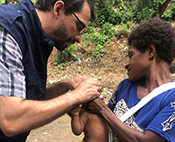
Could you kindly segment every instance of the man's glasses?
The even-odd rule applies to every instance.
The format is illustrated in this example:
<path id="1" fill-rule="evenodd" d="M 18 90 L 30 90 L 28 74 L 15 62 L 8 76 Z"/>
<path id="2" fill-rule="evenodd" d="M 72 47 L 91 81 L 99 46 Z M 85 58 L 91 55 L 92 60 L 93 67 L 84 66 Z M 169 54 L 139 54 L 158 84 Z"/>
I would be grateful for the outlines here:
<path id="1" fill-rule="evenodd" d="M 86 26 L 77 16 L 72 10 L 70 10 L 71 12 L 77 19 L 82 26 L 82 27 L 79 31 L 79 35 L 83 33 L 86 27 Z"/>

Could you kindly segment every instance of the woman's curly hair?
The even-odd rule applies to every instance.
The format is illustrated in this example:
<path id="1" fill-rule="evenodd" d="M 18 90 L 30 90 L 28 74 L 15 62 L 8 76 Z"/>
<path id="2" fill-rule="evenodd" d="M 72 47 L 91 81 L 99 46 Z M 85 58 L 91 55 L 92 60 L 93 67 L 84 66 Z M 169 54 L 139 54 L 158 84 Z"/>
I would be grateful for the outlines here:
<path id="1" fill-rule="evenodd" d="M 175 28 L 168 22 L 158 18 L 154 19 L 151 19 L 146 21 L 142 23 L 132 31 L 128 38 L 128 45 L 131 46 L 131 45 L 136 48 L 141 52 L 144 53 L 147 48 L 150 44 L 154 44 L 156 48 L 156 50 L 159 56 L 169 64 L 171 64 L 174 59 L 175 55 Z"/>

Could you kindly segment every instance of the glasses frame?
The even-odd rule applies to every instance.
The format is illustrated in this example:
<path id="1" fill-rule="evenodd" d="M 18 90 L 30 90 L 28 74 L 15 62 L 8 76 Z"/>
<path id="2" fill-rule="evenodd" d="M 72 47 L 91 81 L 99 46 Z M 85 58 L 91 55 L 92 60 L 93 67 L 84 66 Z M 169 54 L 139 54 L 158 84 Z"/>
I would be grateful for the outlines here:
<path id="1" fill-rule="evenodd" d="M 79 32 L 79 35 L 83 33 L 86 27 L 86 26 L 78 17 L 70 8 L 70 11 L 77 19 L 82 26 L 82 28 Z"/>

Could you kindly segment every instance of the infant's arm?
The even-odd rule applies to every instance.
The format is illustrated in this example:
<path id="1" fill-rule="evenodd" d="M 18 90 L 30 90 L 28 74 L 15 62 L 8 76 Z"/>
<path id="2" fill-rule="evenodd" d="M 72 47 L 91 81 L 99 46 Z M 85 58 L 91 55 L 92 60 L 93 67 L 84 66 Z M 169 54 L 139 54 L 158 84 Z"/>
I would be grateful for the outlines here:
<path id="1" fill-rule="evenodd" d="M 84 109 L 81 109 L 81 106 L 78 106 L 74 108 L 71 112 L 71 122 L 72 132 L 76 135 L 80 135 L 83 131 L 87 120 L 86 113 Z"/>

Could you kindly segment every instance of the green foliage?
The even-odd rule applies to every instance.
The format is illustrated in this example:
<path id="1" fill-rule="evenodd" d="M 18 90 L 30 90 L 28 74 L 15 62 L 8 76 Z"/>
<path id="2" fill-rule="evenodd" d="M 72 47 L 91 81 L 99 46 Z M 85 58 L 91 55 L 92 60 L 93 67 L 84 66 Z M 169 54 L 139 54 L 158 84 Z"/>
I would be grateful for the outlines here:
<path id="1" fill-rule="evenodd" d="M 125 37 L 128 33 L 128 29 L 126 24 L 122 24 L 124 25 L 118 25 L 117 27 L 117 31 L 116 36 L 119 38 Z"/>
<path id="2" fill-rule="evenodd" d="M 100 45 L 98 44 L 102 45 L 105 43 L 103 42 L 110 41 L 110 38 L 116 33 L 113 25 L 109 23 L 106 22 L 106 23 L 101 26 L 100 28 L 96 28 L 96 29 L 92 27 L 88 27 L 85 32 L 86 33 L 82 35 L 82 38 L 84 42 L 88 43 L 92 43 L 96 45 Z"/>
<path id="3" fill-rule="evenodd" d="M 0 0 L 0 4 L 18 4 L 20 1 L 21 0 Z M 30 0 L 34 3 L 37 1 L 35 0 Z"/>
<path id="4" fill-rule="evenodd" d="M 126 37 L 131 30 L 137 25 L 133 23 L 139 23 L 144 21 L 150 18 L 153 13 L 155 12 L 159 13 L 159 3 L 162 4 L 167 0 L 97 0 L 97 2 L 95 6 L 97 13 L 97 20 L 93 22 L 89 22 L 88 26 L 82 36 L 82 40 L 86 44 L 92 44 L 96 46 L 96 48 L 91 50 L 92 55 L 97 58 L 98 61 L 102 60 L 101 59 L 102 54 L 106 54 L 106 50 L 104 49 L 104 45 L 106 42 L 110 42 L 112 36 L 116 36 L 119 38 Z M 79 50 L 79 46 L 71 46 L 62 51 L 58 51 L 57 64 L 64 66 L 64 63 L 68 60 L 75 60 L 78 58 L 74 54 L 75 51 Z M 162 17 L 163 18 L 167 20 L 174 20 L 175 18 L 175 5 L 174 3 L 170 3 L 167 8 Z M 0 0 L 0 4 L 18 4 L 20 0 Z M 36 0 L 30 0 L 35 4 Z M 159 14 L 156 15 L 159 16 Z"/>
<path id="5" fill-rule="evenodd" d="M 102 33 L 101 29 L 99 32 L 95 31 L 91 33 L 85 33 L 82 38 L 85 43 L 88 44 L 92 43 L 92 44 L 96 45 L 96 48 L 91 50 L 92 55 L 99 61 L 101 60 L 101 59 L 100 55 L 106 51 L 103 49 L 103 44 L 106 43 L 104 42 L 108 40 L 108 37 Z"/>
<path id="6" fill-rule="evenodd" d="M 108 40 L 108 36 L 102 33 L 102 31 L 99 32 L 95 31 L 91 40 L 92 40 L 92 44 L 93 43 L 98 47 L 94 49 L 92 49 L 92 55 L 97 58 L 98 61 L 102 60 L 101 59 L 100 54 L 105 52 L 104 48 L 103 50 L 103 44 L 106 43 L 104 42 Z"/>
<path id="7" fill-rule="evenodd" d="M 125 24 L 129 21 L 133 20 L 135 22 L 139 23 L 144 21 L 148 19 L 152 16 L 153 13 L 157 12 L 156 18 L 157 17 L 159 17 L 159 8 L 160 4 L 163 4 L 167 1 L 165 0 L 97 0 L 97 4 L 96 9 L 97 11 L 98 25 L 101 25 L 100 26 L 107 22 L 112 24 L 114 25 L 121 24 Z M 168 4 L 168 6 L 171 5 L 171 7 L 167 8 L 169 10 L 166 10 L 164 15 L 162 17 L 166 19 L 171 19 L 173 15 L 175 15 L 171 4 L 175 1 L 172 0 L 171 3 Z"/>
<path id="8" fill-rule="evenodd" d="M 96 61 L 101 61 L 101 58 L 102 54 L 106 52 L 106 50 L 102 47 L 104 46 L 99 44 L 98 43 L 97 48 L 91 50 L 92 55 L 98 60 Z"/>
<path id="9" fill-rule="evenodd" d="M 34 3 L 38 0 L 30 0 Z"/>
<path id="10" fill-rule="evenodd" d="M 99 0 L 97 2 L 98 15 L 97 15 L 99 22 L 99 23 L 97 24 L 102 25 L 106 22 L 113 23 L 111 24 L 116 24 L 118 19 L 119 19 L 119 15 L 115 13 L 114 8 L 113 10 L 111 1 Z"/>
<path id="11" fill-rule="evenodd" d="M 0 0 L 0 4 L 4 4 L 5 2 L 5 0 Z"/>
<path id="12" fill-rule="evenodd" d="M 165 3 L 167 1 L 165 0 L 137 0 L 135 5 L 132 10 L 132 14 L 133 20 L 138 22 L 139 23 L 144 21 L 150 18 L 154 12 L 155 14 L 156 12 L 155 17 L 158 17 L 163 18 L 167 20 L 169 19 L 173 19 L 172 18 L 174 14 L 173 7 L 175 6 L 172 6 L 173 0 L 169 3 L 167 9 L 165 6 L 166 10 L 161 17 L 160 16 L 160 14 L 158 14 L 162 11 L 158 11 L 161 9 L 160 6 L 161 5 Z"/>
<path id="13" fill-rule="evenodd" d="M 131 7 L 129 2 L 128 1 L 124 1 L 122 0 L 115 3 L 115 1 L 107 0 L 97 0 L 97 9 L 98 13 L 97 11 L 98 24 L 101 25 L 102 25 L 107 22 L 112 24 L 114 25 L 122 23 L 126 23 L 128 21 L 132 18 L 131 15 L 130 10 L 131 12 Z M 117 3 L 117 7 L 115 7 L 115 4 Z"/>
<path id="14" fill-rule="evenodd" d="M 21 1 L 19 0 L 0 0 L 0 4 L 14 4 L 14 5 L 19 3 Z"/>
<path id="15" fill-rule="evenodd" d="M 114 35 L 115 35 L 116 32 L 113 25 L 107 22 L 103 24 L 102 27 L 103 34 L 108 36 L 108 38 L 110 38 Z"/>
<path id="16" fill-rule="evenodd" d="M 162 17 L 163 19 L 170 20 L 175 20 L 175 3 L 171 4 L 170 4 L 167 9 L 164 13 Z"/>
<path id="17" fill-rule="evenodd" d="M 110 42 L 111 37 L 117 34 L 116 33 L 114 26 L 113 25 L 113 24 L 107 22 L 105 23 L 98 28 L 95 28 L 89 27 L 86 32 L 82 36 L 83 41 L 87 44 L 91 44 L 89 43 L 96 45 L 96 48 L 91 50 L 92 55 L 98 60 L 96 61 L 100 61 L 101 59 L 102 54 L 103 54 L 107 51 L 104 48 L 104 43 L 106 42 Z M 90 32 L 87 32 L 88 31 Z"/>
<path id="18" fill-rule="evenodd" d="M 97 16 L 99 21 L 99 25 L 103 25 L 105 22 L 109 22 L 109 18 L 110 18 L 110 22 L 114 24 L 115 24 L 115 20 L 112 19 L 118 19 L 117 15 L 115 13 L 114 9 L 112 7 L 112 2 L 108 0 L 109 1 L 103 0 L 97 0 L 97 7 L 98 11 L 97 9 L 98 13 L 97 13 L 98 15 Z"/>
<path id="19" fill-rule="evenodd" d="M 120 25 L 115 28 L 112 24 L 107 22 L 100 26 L 101 27 L 95 28 L 92 26 L 88 26 L 85 32 L 82 36 L 83 45 L 84 44 L 91 44 L 95 45 L 96 48 L 92 49 L 90 53 L 98 60 L 96 61 L 101 61 L 101 57 L 107 52 L 105 48 L 104 49 L 104 44 L 111 41 L 111 37 L 113 36 L 117 36 L 119 38 L 126 37 L 128 33 L 128 30 L 132 30 L 132 28 L 136 26 L 135 24 L 128 21 L 126 24 Z M 58 59 L 57 57 L 58 64 L 59 64 L 69 59 L 71 57 L 68 55 L 73 55 L 74 51 L 80 49 L 76 46 L 69 46 L 71 47 L 67 48 L 63 51 L 62 52 L 58 51 Z"/>
<path id="20" fill-rule="evenodd" d="M 61 63 L 65 62 L 71 58 L 71 59 L 75 60 L 78 58 L 73 54 L 74 52 L 73 45 L 69 46 L 69 47 L 62 51 L 57 50 L 58 54 L 57 55 L 57 61 L 56 59 L 57 64 L 61 64 Z"/>
<path id="21" fill-rule="evenodd" d="M 132 12 L 133 21 L 137 21 L 135 22 L 139 23 L 149 19 L 150 18 L 152 13 L 156 11 L 154 10 L 150 7 L 145 7 L 141 6 L 138 4 L 133 7 Z"/>
<path id="22" fill-rule="evenodd" d="M 84 33 L 93 33 L 94 31 L 94 27 L 97 27 L 96 23 L 93 22 L 93 24 L 91 21 L 89 22 L 87 27 L 83 33 L 84 36 Z"/>

